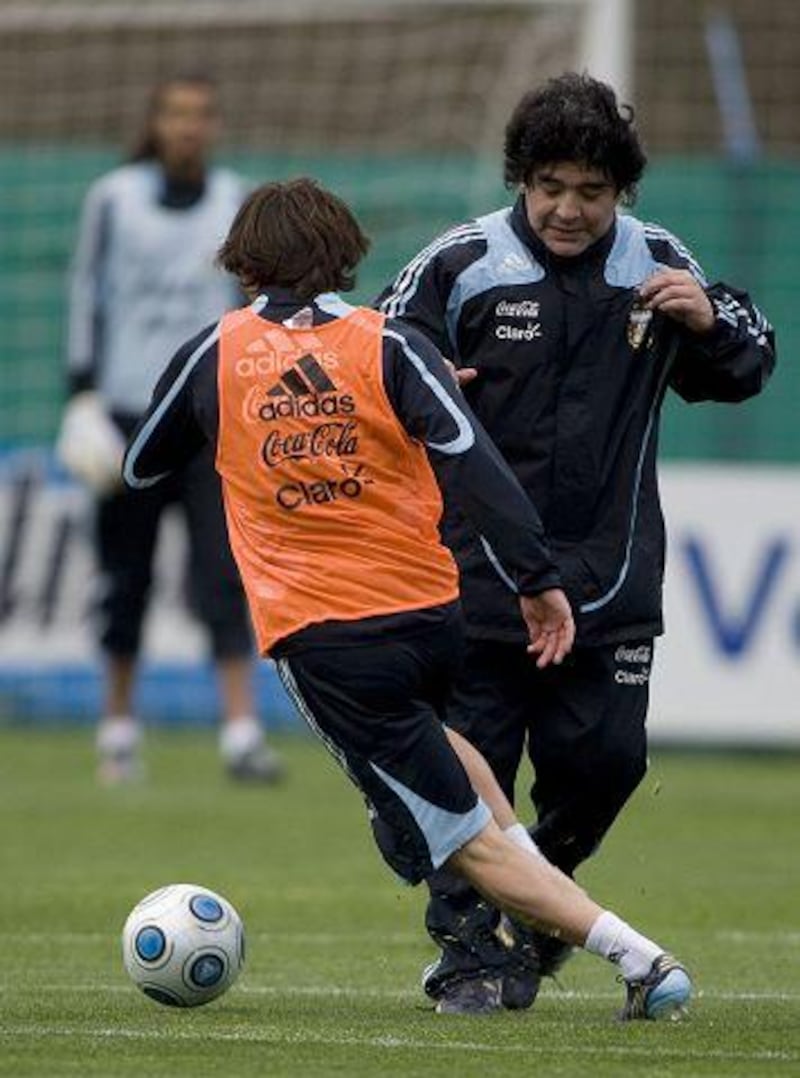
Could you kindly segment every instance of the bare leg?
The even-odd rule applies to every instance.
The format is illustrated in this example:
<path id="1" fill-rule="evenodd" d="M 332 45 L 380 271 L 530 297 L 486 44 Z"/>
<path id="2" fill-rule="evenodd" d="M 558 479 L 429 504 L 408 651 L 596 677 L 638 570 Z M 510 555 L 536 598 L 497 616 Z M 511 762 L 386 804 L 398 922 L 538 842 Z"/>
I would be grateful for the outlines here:
<path id="1" fill-rule="evenodd" d="M 253 687 L 254 665 L 249 656 L 218 659 L 217 664 L 217 674 L 223 708 L 223 723 L 220 735 L 220 749 L 226 766 L 231 776 L 238 779 L 272 782 L 283 777 L 284 769 L 280 756 L 265 742 L 263 729 L 256 716 L 256 707 Z"/>
<path id="2" fill-rule="evenodd" d="M 473 788 L 487 805 L 500 828 L 505 831 L 518 822 L 514 810 L 499 785 L 489 764 L 480 752 L 464 737 L 445 725 L 444 729 L 450 743 L 457 754 L 468 775 Z"/>
<path id="3" fill-rule="evenodd" d="M 493 904 L 512 916 L 578 946 L 583 946 L 592 927 L 604 911 L 576 883 L 544 859 L 532 855 L 505 836 L 496 823 L 491 822 L 480 834 L 450 858 L 448 866 L 461 873 Z"/>
<path id="4" fill-rule="evenodd" d="M 681 1012 L 693 989 L 686 970 L 660 947 L 609 911 L 603 910 L 569 877 L 547 861 L 532 843 L 525 845 L 517 832 L 530 841 L 482 755 L 461 736 L 447 729 L 447 735 L 469 775 L 474 787 L 496 816 L 482 832 L 449 858 L 448 867 L 461 874 L 488 900 L 508 914 L 571 945 L 577 945 L 618 965 L 629 987 L 622 1018 L 657 1018 Z"/>
<path id="5" fill-rule="evenodd" d="M 538 930 L 604 958 L 618 966 L 627 985 L 626 1001 L 619 1017 L 626 1020 L 680 1016 L 692 994 L 692 983 L 684 967 L 659 946 L 612 913 L 599 906 L 571 879 L 547 861 L 533 844 L 526 846 L 516 830 L 529 840 L 482 755 L 461 736 L 445 728 L 450 743 L 466 770 L 475 789 L 496 816 L 483 831 L 450 857 L 446 867 L 463 876 L 493 905 Z M 495 985 L 496 998 L 486 995 L 487 1005 L 469 1011 L 461 998 L 456 1006 L 443 994 L 436 1007 L 439 1013 L 486 1013 L 501 1006 L 500 982 L 482 981 L 484 991 Z"/>
<path id="6" fill-rule="evenodd" d="M 104 715 L 109 716 L 132 716 L 132 701 L 137 662 L 135 656 L 123 656 L 113 655 L 106 658 L 105 680 Z"/>
<path id="7" fill-rule="evenodd" d="M 137 664 L 135 656 L 123 656 L 109 655 L 106 660 L 105 677 L 104 711 L 96 732 L 96 746 L 99 759 L 98 768 L 98 779 L 105 785 L 115 785 L 132 781 L 141 777 L 143 773 L 139 755 L 142 733 L 140 725 L 133 715 L 133 693 Z"/>
<path id="8" fill-rule="evenodd" d="M 478 750 L 465 738 L 445 725 L 444 729 L 449 741 L 459 757 L 469 776 L 472 786 L 490 809 L 495 820 L 505 835 L 522 848 L 539 857 L 544 857 L 524 826 L 518 821 L 515 811 L 503 792 L 488 762 Z"/>
<path id="9" fill-rule="evenodd" d="M 218 681 L 222 700 L 224 721 L 235 721 L 243 719 L 252 719 L 256 712 L 253 691 L 253 664 L 250 659 L 237 657 L 218 660 L 216 665 Z"/>
<path id="10" fill-rule="evenodd" d="M 482 832 L 449 858 L 448 866 L 461 873 L 492 903 L 519 919 L 608 960 L 618 966 L 627 985 L 627 998 L 620 1017 L 626 1019 L 674 1017 L 682 1013 L 692 994 L 692 983 L 684 967 L 655 942 L 642 935 L 611 912 L 603 910 L 572 880 L 544 859 L 516 846 L 492 820 Z"/>

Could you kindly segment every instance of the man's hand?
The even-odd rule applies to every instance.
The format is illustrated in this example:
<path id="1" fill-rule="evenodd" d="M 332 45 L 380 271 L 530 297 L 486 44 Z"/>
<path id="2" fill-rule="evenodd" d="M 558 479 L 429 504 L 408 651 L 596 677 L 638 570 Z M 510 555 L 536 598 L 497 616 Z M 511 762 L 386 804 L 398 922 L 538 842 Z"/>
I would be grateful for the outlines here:
<path id="1" fill-rule="evenodd" d="M 457 386 L 462 387 L 474 379 L 478 373 L 477 369 L 473 367 L 463 368 L 456 368 L 455 364 L 450 360 L 445 358 L 444 361 Z"/>
<path id="2" fill-rule="evenodd" d="M 569 601 L 561 589 L 549 589 L 534 597 L 520 596 L 521 611 L 529 632 L 530 642 L 527 647 L 528 655 L 537 656 L 537 667 L 541 669 L 551 664 L 559 665 L 572 648 L 575 636 L 575 625 Z"/>
<path id="3" fill-rule="evenodd" d="M 715 321 L 715 313 L 711 303 L 702 286 L 688 270 L 676 269 L 663 269 L 653 274 L 639 287 L 639 294 L 646 307 L 651 310 L 658 310 L 686 326 L 690 331 L 700 334 L 707 333 L 713 328 Z"/>

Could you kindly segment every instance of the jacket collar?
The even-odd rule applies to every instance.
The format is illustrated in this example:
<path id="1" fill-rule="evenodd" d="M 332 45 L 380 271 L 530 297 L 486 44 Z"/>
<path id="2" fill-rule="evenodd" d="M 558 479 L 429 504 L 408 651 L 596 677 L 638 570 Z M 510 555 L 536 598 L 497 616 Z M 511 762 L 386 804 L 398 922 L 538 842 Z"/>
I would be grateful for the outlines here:
<path id="1" fill-rule="evenodd" d="M 511 225 L 515 233 L 530 250 L 541 265 L 563 270 L 587 268 L 604 263 L 613 245 L 617 232 L 616 216 L 608 232 L 584 251 L 577 255 L 569 257 L 559 256 L 552 253 L 532 229 L 526 213 L 524 197 L 521 193 L 512 208 L 511 217 Z"/>

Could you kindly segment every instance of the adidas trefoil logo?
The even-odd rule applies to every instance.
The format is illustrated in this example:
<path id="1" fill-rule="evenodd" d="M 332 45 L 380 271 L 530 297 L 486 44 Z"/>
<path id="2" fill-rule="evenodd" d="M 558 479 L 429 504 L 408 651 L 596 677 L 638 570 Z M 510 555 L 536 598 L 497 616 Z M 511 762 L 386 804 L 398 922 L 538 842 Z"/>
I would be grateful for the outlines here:
<path id="1" fill-rule="evenodd" d="M 297 397 L 317 393 L 330 393 L 336 391 L 336 386 L 313 355 L 306 354 L 284 373 L 279 382 L 268 391 L 269 397 L 277 397 L 289 395 Z"/>
<path id="2" fill-rule="evenodd" d="M 349 415 L 355 411 L 355 404 L 351 394 L 338 394 L 336 385 L 313 355 L 307 353 L 295 362 L 267 392 L 268 401 L 263 404 L 259 410 L 260 418 L 267 421 L 284 418 L 313 418 L 319 416 Z"/>

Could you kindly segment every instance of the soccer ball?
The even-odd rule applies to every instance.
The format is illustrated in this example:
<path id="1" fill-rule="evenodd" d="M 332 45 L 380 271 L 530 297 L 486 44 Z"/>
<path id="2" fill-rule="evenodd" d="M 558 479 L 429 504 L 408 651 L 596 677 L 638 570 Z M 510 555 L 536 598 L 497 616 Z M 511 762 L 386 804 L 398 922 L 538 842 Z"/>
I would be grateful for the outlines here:
<path id="1" fill-rule="evenodd" d="M 138 988 L 153 1000 L 169 1006 L 190 1007 L 204 1004 L 224 993 L 235 981 L 244 963 L 244 935 L 242 922 L 236 910 L 226 899 L 205 887 L 189 884 L 172 884 L 146 895 L 132 910 L 125 923 L 122 933 L 123 960 L 126 970 Z"/>

